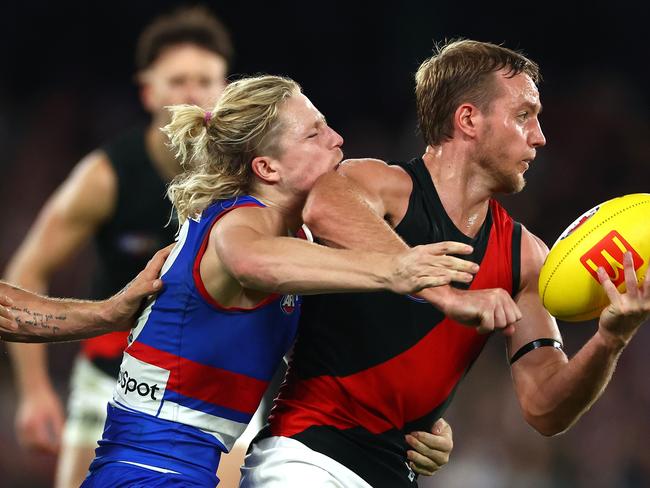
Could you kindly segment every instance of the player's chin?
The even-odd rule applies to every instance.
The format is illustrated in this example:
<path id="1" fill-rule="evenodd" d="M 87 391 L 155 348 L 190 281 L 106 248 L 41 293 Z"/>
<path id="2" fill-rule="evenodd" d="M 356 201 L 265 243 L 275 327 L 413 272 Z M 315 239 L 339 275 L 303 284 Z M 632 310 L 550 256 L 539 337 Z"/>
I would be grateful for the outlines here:
<path id="1" fill-rule="evenodd" d="M 524 174 L 520 175 L 519 174 L 519 178 L 517 178 L 513 185 L 511 193 L 518 193 L 522 191 L 525 187 L 527 182 L 523 175 Z"/>
<path id="2" fill-rule="evenodd" d="M 522 173 L 518 173 L 508 178 L 501 182 L 501 187 L 498 191 L 498 193 L 509 194 L 515 194 L 520 192 L 524 189 L 526 185 L 526 181 Z"/>

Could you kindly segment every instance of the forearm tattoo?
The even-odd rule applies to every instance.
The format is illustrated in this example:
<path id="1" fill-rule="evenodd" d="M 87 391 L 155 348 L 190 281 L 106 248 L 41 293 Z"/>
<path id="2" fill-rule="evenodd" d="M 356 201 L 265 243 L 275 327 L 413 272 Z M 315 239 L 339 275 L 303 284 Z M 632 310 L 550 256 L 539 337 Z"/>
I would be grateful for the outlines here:
<path id="1" fill-rule="evenodd" d="M 55 324 L 57 321 L 62 322 L 67 320 L 67 315 L 57 315 L 35 311 L 25 307 L 12 307 L 9 309 L 13 312 L 16 323 L 20 327 L 32 327 L 51 331 L 51 335 L 56 335 L 61 328 Z"/>

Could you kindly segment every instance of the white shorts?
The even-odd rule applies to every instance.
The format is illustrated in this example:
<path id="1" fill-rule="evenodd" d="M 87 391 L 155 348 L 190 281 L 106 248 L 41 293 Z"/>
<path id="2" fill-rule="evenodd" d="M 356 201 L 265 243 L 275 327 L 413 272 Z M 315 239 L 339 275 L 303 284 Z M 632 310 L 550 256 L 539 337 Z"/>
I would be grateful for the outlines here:
<path id="1" fill-rule="evenodd" d="M 253 445 L 250 453 L 246 456 L 244 465 L 241 469 L 242 475 L 240 488 L 303 488 L 307 485 L 311 488 L 373 488 L 368 483 L 348 468 L 327 456 L 313 450 L 296 440 L 284 437 L 269 437 L 261 440 Z"/>
<path id="2" fill-rule="evenodd" d="M 117 380 L 97 368 L 85 357 L 81 355 L 76 358 L 70 382 L 70 394 L 68 402 L 68 414 L 63 434 L 63 443 L 69 446 L 95 448 L 97 447 L 97 441 L 102 437 L 106 415 L 107 403 L 112 397 L 115 386 Z"/>

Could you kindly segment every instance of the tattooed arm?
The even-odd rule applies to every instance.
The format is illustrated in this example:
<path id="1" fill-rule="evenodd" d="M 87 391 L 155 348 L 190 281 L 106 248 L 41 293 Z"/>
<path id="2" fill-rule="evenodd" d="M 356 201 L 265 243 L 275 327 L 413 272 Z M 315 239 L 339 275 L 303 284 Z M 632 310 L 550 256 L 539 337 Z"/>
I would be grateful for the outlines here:
<path id="1" fill-rule="evenodd" d="M 60 300 L 47 298 L 4 283 L 0 283 L 0 306 L 4 306 L 4 310 L 0 317 L 2 329 L 0 336 L 3 340 L 21 342 L 47 342 L 61 340 L 72 340 L 95 336 L 110 330 L 106 320 L 102 320 L 102 302 L 93 302 L 70 300 Z"/>
<path id="2" fill-rule="evenodd" d="M 4 282 L 0 282 L 0 339 L 13 342 L 52 342 L 77 340 L 99 335 L 117 330 L 131 328 L 143 299 L 161 290 L 162 282 L 158 277 L 163 264 L 171 249 L 170 245 L 156 254 L 141 273 L 119 293 L 104 301 L 85 301 L 70 299 L 59 299 L 42 296 L 22 289 Z"/>

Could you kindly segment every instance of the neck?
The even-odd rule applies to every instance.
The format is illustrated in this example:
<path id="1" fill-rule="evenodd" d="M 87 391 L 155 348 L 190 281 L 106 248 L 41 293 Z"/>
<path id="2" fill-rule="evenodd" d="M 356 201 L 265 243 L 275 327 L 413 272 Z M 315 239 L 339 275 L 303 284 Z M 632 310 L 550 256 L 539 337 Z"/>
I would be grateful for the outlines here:
<path id="1" fill-rule="evenodd" d="M 249 194 L 258 199 L 268 207 L 273 209 L 283 216 L 287 228 L 292 234 L 298 231 L 302 224 L 302 211 L 305 201 L 306 196 L 280 194 L 273 186 L 257 187 Z"/>
<path id="2" fill-rule="evenodd" d="M 443 143 L 443 145 L 434 147 L 428 146 L 423 158 L 442 203 L 447 213 L 457 228 L 470 237 L 474 237 L 478 232 L 486 217 L 489 206 L 489 200 L 493 196 L 489 188 L 487 179 L 481 170 L 472 160 L 466 149 L 451 144 Z"/>
<path id="3" fill-rule="evenodd" d="M 170 181 L 176 176 L 182 172 L 182 167 L 173 154 L 166 145 L 167 139 L 160 129 L 158 124 L 154 120 L 146 130 L 145 140 L 147 151 L 156 169 L 159 173 L 166 181 Z"/>

